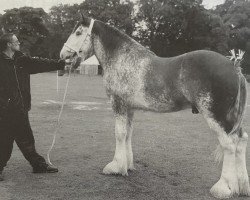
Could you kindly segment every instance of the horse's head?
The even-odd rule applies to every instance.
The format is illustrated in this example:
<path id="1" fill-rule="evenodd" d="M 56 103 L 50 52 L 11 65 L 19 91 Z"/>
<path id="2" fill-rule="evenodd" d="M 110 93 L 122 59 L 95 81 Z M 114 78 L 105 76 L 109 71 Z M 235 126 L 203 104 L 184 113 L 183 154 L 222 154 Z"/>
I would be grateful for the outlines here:
<path id="1" fill-rule="evenodd" d="M 71 59 L 75 57 L 76 56 L 81 57 L 83 61 L 84 60 L 93 55 L 92 35 L 91 34 L 94 23 L 94 20 L 86 17 L 82 15 L 82 18 L 80 22 L 78 22 L 70 35 L 63 47 L 60 53 L 60 58 L 63 59 Z"/>

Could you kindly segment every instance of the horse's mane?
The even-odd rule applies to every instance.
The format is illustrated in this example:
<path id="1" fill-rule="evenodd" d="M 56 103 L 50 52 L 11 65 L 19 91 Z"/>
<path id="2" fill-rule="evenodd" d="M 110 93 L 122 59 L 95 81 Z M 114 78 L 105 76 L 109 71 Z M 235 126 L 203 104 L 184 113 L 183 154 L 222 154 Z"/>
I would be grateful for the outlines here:
<path id="1" fill-rule="evenodd" d="M 82 23 L 78 21 L 74 27 L 72 33 L 74 33 L 81 24 Z"/>
<path id="2" fill-rule="evenodd" d="M 124 45 L 125 44 L 129 45 L 132 49 L 133 48 L 143 49 L 152 54 L 154 54 L 154 53 L 150 51 L 137 42 L 126 34 L 116 28 L 106 24 L 100 21 L 96 20 L 95 23 L 95 28 L 93 28 L 93 32 L 99 36 L 106 50 L 110 52 L 116 51 L 119 47 Z"/>
<path id="3" fill-rule="evenodd" d="M 117 28 L 112 27 L 100 21 L 95 20 L 96 26 L 97 27 L 93 29 L 93 32 L 97 34 L 100 38 L 102 42 L 105 47 L 105 49 L 109 51 L 114 50 L 121 45 L 126 42 L 127 43 L 133 43 L 133 42 L 132 38 L 131 38 L 117 29 Z"/>

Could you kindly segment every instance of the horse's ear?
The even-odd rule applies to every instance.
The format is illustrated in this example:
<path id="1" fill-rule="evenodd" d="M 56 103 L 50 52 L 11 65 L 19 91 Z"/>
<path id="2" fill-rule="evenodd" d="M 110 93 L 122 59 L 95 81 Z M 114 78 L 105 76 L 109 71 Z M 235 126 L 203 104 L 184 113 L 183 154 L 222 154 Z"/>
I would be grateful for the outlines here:
<path id="1" fill-rule="evenodd" d="M 7 33 L 5 29 L 4 28 L 3 26 L 1 30 L 3 34 L 6 34 Z"/>
<path id="2" fill-rule="evenodd" d="M 83 24 L 88 24 L 89 22 L 89 18 L 84 15 L 83 12 L 80 12 L 81 16 L 81 20 Z"/>
<path id="3" fill-rule="evenodd" d="M 81 19 L 82 20 L 84 20 L 85 16 L 82 11 L 81 13 L 80 11 Z"/>

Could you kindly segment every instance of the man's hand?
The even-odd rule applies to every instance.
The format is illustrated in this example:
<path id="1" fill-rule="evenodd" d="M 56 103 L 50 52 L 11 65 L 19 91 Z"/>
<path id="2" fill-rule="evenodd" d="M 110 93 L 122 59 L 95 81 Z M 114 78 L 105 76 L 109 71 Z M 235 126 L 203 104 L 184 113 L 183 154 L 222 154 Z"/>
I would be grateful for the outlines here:
<path id="1" fill-rule="evenodd" d="M 66 59 L 65 62 L 66 66 L 69 65 L 71 65 L 71 68 L 75 69 L 80 65 L 81 61 L 81 57 L 75 57 L 72 59 Z"/>
<path id="2" fill-rule="evenodd" d="M 73 69 L 79 68 L 77 67 L 80 65 L 81 61 L 81 57 L 77 57 L 73 58 L 73 60 L 72 64 L 71 64 Z"/>

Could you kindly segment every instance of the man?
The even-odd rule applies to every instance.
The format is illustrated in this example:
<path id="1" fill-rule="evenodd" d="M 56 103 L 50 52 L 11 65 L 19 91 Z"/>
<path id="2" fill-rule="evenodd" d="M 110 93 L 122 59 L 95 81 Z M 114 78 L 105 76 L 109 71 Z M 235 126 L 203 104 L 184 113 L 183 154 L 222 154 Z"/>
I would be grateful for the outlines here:
<path id="1" fill-rule="evenodd" d="M 0 180 L 3 181 L 3 170 L 11 156 L 14 140 L 24 156 L 29 162 L 33 169 L 33 173 L 55 173 L 59 170 L 48 165 L 43 157 L 36 152 L 35 145 L 35 141 L 29 121 L 28 112 L 31 107 L 30 82 L 30 74 L 45 72 L 64 69 L 65 61 L 59 60 L 59 61 L 37 58 L 33 58 L 26 56 L 20 52 L 20 43 L 15 35 L 11 33 L 3 35 L 0 39 Z"/>

